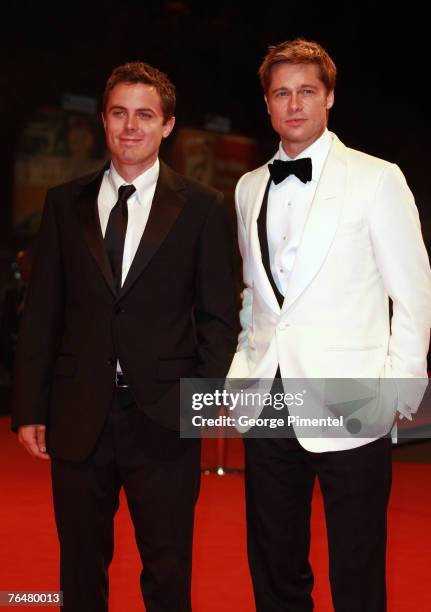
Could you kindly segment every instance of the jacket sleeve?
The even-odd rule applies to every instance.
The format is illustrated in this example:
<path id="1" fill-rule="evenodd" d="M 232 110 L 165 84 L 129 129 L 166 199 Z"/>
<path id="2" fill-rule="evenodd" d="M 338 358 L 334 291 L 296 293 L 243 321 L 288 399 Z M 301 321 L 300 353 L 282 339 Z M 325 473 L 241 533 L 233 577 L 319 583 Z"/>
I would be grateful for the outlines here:
<path id="1" fill-rule="evenodd" d="M 239 248 L 243 263 L 243 279 L 244 287 L 242 293 L 242 303 L 240 313 L 241 330 L 238 339 L 237 351 L 248 348 L 248 338 L 252 322 L 253 294 L 253 283 L 248 270 L 247 245 L 247 236 L 246 227 L 243 218 L 240 205 L 240 188 L 242 180 L 241 178 L 237 185 L 235 196 L 236 210 L 238 230 L 238 238 Z"/>
<path id="2" fill-rule="evenodd" d="M 393 312 L 389 347 L 392 375 L 396 381 L 399 394 L 399 411 L 407 416 L 416 410 L 426 387 L 427 369 L 426 357 L 429 345 L 431 318 L 431 276 L 429 260 L 422 237 L 418 212 L 412 194 L 400 169 L 391 163 L 382 173 L 370 214 L 370 231 L 375 255 L 385 288 L 393 303 Z"/>
<path id="3" fill-rule="evenodd" d="M 234 272 L 232 230 L 229 218 L 220 193 L 220 197 L 215 197 L 209 211 L 201 234 L 194 309 L 199 360 L 198 367 L 198 376 L 208 378 L 221 378 L 225 376 L 234 354 L 238 329 L 238 298 Z"/>
<path id="4" fill-rule="evenodd" d="M 64 297 L 60 240 L 51 193 L 48 192 L 44 208 L 24 311 L 21 323 L 15 360 L 12 417 L 12 427 L 15 431 L 18 426 L 29 424 L 47 424 L 48 418 L 50 395 L 50 387 L 54 363 L 60 340 L 63 317 Z"/>

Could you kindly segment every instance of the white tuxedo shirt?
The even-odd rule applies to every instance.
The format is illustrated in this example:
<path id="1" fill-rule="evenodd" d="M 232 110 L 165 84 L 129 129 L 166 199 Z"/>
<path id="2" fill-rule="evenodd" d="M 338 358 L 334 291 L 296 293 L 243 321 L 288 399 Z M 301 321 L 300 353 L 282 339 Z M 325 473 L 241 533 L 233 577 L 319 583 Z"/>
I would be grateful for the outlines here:
<path id="1" fill-rule="evenodd" d="M 267 219 L 267 233 L 269 257 L 273 279 L 281 294 L 285 295 L 304 227 L 307 219 L 324 164 L 332 144 L 332 137 L 327 129 L 321 136 L 295 158 L 297 159 L 310 157 L 312 164 L 312 180 L 304 184 L 296 175 L 291 175 L 277 185 L 271 182 L 268 196 Z M 280 142 L 278 154 L 279 160 L 288 161 L 292 159 L 284 151 Z"/>

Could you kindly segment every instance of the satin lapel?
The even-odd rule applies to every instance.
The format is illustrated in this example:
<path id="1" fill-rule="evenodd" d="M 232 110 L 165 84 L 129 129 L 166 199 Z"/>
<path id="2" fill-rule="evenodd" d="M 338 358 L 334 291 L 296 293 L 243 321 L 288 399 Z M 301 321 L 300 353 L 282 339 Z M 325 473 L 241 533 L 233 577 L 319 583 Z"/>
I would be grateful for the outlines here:
<path id="1" fill-rule="evenodd" d="M 261 209 L 266 188 L 270 177 L 268 169 L 263 169 L 262 173 L 258 180 L 255 191 L 251 190 L 253 201 L 253 209 L 250 226 L 250 234 L 249 238 L 251 246 L 252 259 L 252 263 L 254 267 L 254 272 L 253 276 L 255 280 L 255 284 L 260 288 L 259 291 L 267 303 L 275 313 L 280 314 L 280 307 L 278 303 L 263 263 L 258 230 L 258 218 Z"/>
<path id="2" fill-rule="evenodd" d="M 103 169 L 85 184 L 83 188 L 77 196 L 77 208 L 78 220 L 86 243 L 102 274 L 108 286 L 115 296 L 115 291 L 112 273 L 104 245 L 97 204 L 97 200 L 104 172 L 109 165 L 109 162 Z"/>
<path id="3" fill-rule="evenodd" d="M 311 282 L 319 271 L 334 238 L 344 199 L 346 176 L 347 172 L 345 150 L 344 145 L 335 137 L 319 182 L 304 230 L 295 261 L 282 310 L 284 312 L 289 309 Z"/>
<path id="4" fill-rule="evenodd" d="M 181 193 L 185 188 L 180 177 L 173 172 L 164 163 L 160 161 L 160 172 L 148 220 L 136 253 L 120 293 L 119 297 L 122 298 L 130 289 L 147 266 L 159 248 L 175 222 L 185 202 Z"/>

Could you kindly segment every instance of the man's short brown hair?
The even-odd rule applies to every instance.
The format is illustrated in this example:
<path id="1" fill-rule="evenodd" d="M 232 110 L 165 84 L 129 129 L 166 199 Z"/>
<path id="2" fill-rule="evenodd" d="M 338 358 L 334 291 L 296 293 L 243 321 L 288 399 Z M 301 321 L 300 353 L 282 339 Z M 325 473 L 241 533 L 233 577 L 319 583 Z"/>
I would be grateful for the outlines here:
<path id="1" fill-rule="evenodd" d="M 328 92 L 334 90 L 336 79 L 336 67 L 332 59 L 322 46 L 317 43 L 299 38 L 291 41 L 286 41 L 275 46 L 271 46 L 260 67 L 258 73 L 265 95 L 270 87 L 272 68 L 276 65 L 281 63 L 296 64 L 314 64 L 318 67 L 320 79 L 324 84 Z"/>
<path id="2" fill-rule="evenodd" d="M 114 68 L 106 84 L 103 99 L 103 112 L 105 112 L 109 94 L 115 86 L 121 83 L 136 84 L 141 83 L 145 85 L 153 86 L 160 96 L 164 122 L 174 115 L 176 103 L 176 89 L 169 79 L 166 74 L 148 64 L 141 62 L 130 62 Z"/>

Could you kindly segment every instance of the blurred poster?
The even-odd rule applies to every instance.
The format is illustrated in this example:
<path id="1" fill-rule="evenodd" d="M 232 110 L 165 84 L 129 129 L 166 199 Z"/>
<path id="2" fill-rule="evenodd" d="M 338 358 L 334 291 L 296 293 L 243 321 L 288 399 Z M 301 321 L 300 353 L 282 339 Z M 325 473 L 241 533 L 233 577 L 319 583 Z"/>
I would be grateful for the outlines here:
<path id="1" fill-rule="evenodd" d="M 229 134 L 223 134 L 196 129 L 182 128 L 178 132 L 172 148 L 171 162 L 175 170 L 199 181 L 212 186 L 224 193 L 230 213 L 234 217 L 234 192 L 236 184 L 241 175 L 257 166 L 257 144 L 255 140 L 244 136 Z"/>
<path id="2" fill-rule="evenodd" d="M 17 232 L 34 233 L 38 229 L 42 207 L 47 189 L 51 187 L 95 171 L 101 167 L 106 156 L 103 132 L 98 116 L 57 110 L 44 109 L 37 112 L 24 126 L 19 139 L 16 153 L 14 195 L 14 227 Z"/>

